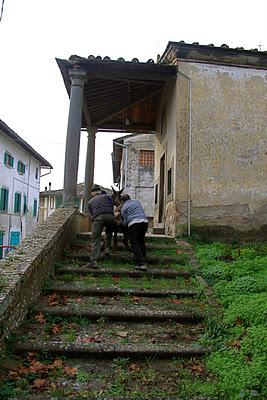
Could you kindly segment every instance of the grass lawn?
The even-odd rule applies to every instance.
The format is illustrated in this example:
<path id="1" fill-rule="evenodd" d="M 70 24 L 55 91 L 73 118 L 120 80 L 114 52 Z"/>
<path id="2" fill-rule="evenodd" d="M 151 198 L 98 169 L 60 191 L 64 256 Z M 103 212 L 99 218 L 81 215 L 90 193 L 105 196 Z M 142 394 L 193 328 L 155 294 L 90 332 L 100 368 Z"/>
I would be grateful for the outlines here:
<path id="1" fill-rule="evenodd" d="M 222 316 L 208 318 L 208 330 L 203 339 L 205 343 L 214 345 L 217 350 L 206 358 L 206 366 L 209 372 L 216 377 L 216 384 L 209 388 L 211 397 L 215 399 L 267 399 L 267 393 L 267 265 L 267 244 L 243 244 L 203 243 L 195 242 L 193 246 L 201 268 L 201 274 L 213 288 L 215 297 L 220 304 Z"/>

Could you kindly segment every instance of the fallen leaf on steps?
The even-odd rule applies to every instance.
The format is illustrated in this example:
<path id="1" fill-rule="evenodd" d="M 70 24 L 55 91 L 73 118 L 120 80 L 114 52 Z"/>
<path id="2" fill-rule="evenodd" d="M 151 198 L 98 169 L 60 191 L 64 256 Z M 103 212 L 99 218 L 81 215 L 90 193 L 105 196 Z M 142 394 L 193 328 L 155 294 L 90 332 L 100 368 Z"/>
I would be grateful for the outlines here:
<path id="1" fill-rule="evenodd" d="M 115 334 L 120 337 L 125 338 L 128 336 L 128 332 L 124 331 L 120 331 Z"/>

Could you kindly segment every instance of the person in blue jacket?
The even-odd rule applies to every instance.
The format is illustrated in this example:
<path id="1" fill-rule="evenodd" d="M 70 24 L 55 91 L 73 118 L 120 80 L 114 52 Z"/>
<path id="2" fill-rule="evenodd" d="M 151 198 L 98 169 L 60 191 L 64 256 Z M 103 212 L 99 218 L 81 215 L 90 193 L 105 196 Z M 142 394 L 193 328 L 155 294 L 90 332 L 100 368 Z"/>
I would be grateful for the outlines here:
<path id="1" fill-rule="evenodd" d="M 136 259 L 137 264 L 135 268 L 139 270 L 147 270 L 146 261 L 146 256 L 145 235 L 147 231 L 148 225 L 148 220 L 145 214 L 144 208 L 138 200 L 132 200 L 128 194 L 124 194 L 121 198 L 123 203 L 121 210 L 121 214 L 124 222 L 128 227 L 128 233 L 133 253 Z"/>

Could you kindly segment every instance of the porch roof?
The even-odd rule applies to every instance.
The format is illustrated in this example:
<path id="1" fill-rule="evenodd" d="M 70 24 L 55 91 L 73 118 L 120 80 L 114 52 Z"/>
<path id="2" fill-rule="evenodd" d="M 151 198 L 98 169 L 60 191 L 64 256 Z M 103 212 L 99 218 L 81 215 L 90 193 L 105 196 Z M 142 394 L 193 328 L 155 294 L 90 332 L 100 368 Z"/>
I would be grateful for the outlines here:
<path id="1" fill-rule="evenodd" d="M 156 125 L 157 113 L 163 88 L 167 81 L 176 77 L 177 67 L 173 65 L 157 64 L 151 59 L 144 63 L 139 62 L 136 58 L 131 61 L 125 61 L 122 57 L 117 60 L 112 60 L 108 57 L 103 58 L 91 56 L 87 58 L 74 55 L 67 60 L 61 59 L 56 59 L 62 75 L 68 95 L 70 96 L 70 88 L 71 82 L 69 76 L 69 70 L 75 67 L 87 71 L 87 81 L 84 88 L 84 103 L 82 123 L 82 127 L 84 128 L 90 125 L 104 131 L 133 132 L 147 132 L 155 131 Z"/>

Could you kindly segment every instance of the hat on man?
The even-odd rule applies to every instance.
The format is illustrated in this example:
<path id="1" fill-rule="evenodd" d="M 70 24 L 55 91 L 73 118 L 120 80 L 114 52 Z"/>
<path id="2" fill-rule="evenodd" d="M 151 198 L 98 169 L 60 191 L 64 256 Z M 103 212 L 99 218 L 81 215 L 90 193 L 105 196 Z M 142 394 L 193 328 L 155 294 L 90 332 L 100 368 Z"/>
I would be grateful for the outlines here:
<path id="1" fill-rule="evenodd" d="M 91 191 L 91 193 L 94 192 L 101 192 L 102 189 L 101 188 L 99 185 L 94 185 Z"/>
<path id="2" fill-rule="evenodd" d="M 121 196 L 121 200 L 124 202 L 127 202 L 125 201 L 130 200 L 130 196 L 127 194 L 125 194 Z"/>

